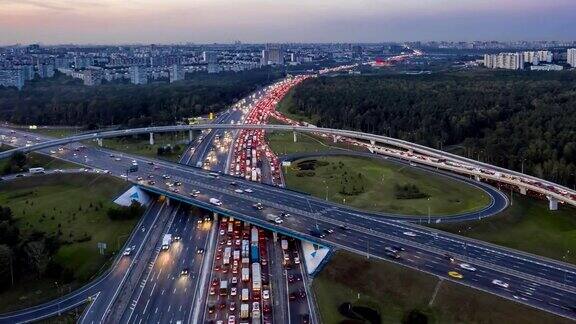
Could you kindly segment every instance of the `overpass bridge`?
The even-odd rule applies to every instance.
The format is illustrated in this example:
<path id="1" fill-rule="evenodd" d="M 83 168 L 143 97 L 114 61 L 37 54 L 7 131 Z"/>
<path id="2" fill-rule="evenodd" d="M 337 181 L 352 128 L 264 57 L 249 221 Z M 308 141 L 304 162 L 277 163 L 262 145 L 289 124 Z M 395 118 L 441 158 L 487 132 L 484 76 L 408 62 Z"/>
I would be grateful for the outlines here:
<path id="1" fill-rule="evenodd" d="M 297 141 L 297 133 L 307 133 L 333 137 L 334 141 L 344 141 L 356 146 L 364 147 L 375 153 L 397 157 L 415 163 L 474 177 L 479 181 L 485 179 L 514 186 L 524 195 L 529 190 L 547 197 L 550 209 L 556 210 L 559 202 L 576 206 L 576 191 L 552 182 L 511 170 L 495 166 L 489 164 L 410 142 L 389 137 L 347 130 L 314 127 L 312 126 L 270 125 L 226 124 L 205 124 L 203 125 L 184 125 L 149 127 L 130 129 L 92 132 L 78 135 L 5 151 L 0 153 L 0 159 L 5 158 L 17 151 L 26 152 L 87 140 L 96 140 L 101 146 L 103 138 L 144 134 L 150 134 L 150 143 L 154 142 L 154 133 L 175 132 L 189 132 L 189 139 L 193 139 L 193 130 L 224 129 L 248 129 L 274 131 L 288 131 L 294 133 L 294 140 Z"/>

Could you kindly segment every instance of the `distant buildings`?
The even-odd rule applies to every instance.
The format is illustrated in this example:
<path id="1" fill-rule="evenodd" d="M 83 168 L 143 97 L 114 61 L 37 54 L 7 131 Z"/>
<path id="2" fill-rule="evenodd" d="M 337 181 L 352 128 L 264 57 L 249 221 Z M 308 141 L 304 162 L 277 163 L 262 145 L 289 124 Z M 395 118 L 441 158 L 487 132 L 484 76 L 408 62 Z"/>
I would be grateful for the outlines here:
<path id="1" fill-rule="evenodd" d="M 576 48 L 571 48 L 567 50 L 567 63 L 572 67 L 576 67 Z"/>
<path id="2" fill-rule="evenodd" d="M 221 71 L 220 67 L 218 63 L 218 53 L 213 51 L 204 51 L 202 55 L 203 59 L 203 62 L 207 63 L 206 70 L 207 68 L 208 73 L 218 73 Z"/>
<path id="3" fill-rule="evenodd" d="M 54 67 L 53 65 L 47 64 L 43 64 L 39 63 L 37 66 L 37 72 L 39 77 L 42 78 L 49 78 L 54 77 L 55 72 Z"/>
<path id="4" fill-rule="evenodd" d="M 262 50 L 261 61 L 261 65 L 284 65 L 284 52 L 282 46 L 279 44 L 267 44 L 264 50 Z"/>
<path id="5" fill-rule="evenodd" d="M 182 66 L 178 64 L 175 64 L 171 66 L 169 74 L 170 82 L 171 83 L 183 80 L 185 79 L 185 73 Z"/>
<path id="6" fill-rule="evenodd" d="M 129 68 L 130 74 L 130 79 L 132 84 L 141 85 L 147 84 L 148 83 L 147 72 L 145 67 L 139 66 L 133 66 Z"/>
<path id="7" fill-rule="evenodd" d="M 9 87 L 16 87 L 20 91 L 24 85 L 25 81 L 24 73 L 22 69 L 14 68 L 12 69 L 0 69 L 0 86 Z"/>
<path id="8" fill-rule="evenodd" d="M 94 58 L 90 57 L 83 57 L 78 56 L 74 57 L 74 68 L 79 69 L 83 69 L 92 66 L 94 66 Z"/>
<path id="9" fill-rule="evenodd" d="M 533 66 L 537 66 L 542 63 L 551 63 L 553 60 L 553 56 L 552 52 L 545 50 L 540 51 L 528 51 L 512 53 L 485 54 L 483 62 L 485 67 L 493 69 L 502 69 L 519 70 L 524 69 L 524 64 L 529 63 Z M 547 67 L 553 70 L 556 68 Z M 539 70 L 546 70 L 546 67 Z M 530 69 L 533 70 L 538 70 L 540 69 Z"/>
<path id="10" fill-rule="evenodd" d="M 104 75 L 104 71 L 100 68 L 96 67 L 90 67 L 83 71 L 82 72 L 82 77 L 84 85 L 89 86 L 96 86 L 102 84 L 102 80 Z"/>

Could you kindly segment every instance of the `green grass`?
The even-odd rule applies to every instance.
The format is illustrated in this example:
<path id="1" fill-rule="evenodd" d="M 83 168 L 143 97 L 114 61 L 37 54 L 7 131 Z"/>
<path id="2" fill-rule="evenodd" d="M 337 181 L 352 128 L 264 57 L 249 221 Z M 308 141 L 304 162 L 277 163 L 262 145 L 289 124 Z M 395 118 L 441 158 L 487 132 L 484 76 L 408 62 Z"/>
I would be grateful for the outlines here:
<path id="1" fill-rule="evenodd" d="M 338 252 L 313 282 L 313 286 L 323 323 L 330 324 L 342 323 L 345 319 L 337 310 L 342 303 L 351 302 L 355 306 L 365 306 L 376 310 L 380 313 L 383 323 L 401 323 L 406 314 L 412 310 L 416 310 L 428 316 L 428 323 L 568 323 L 569 321 L 484 292 L 446 281 L 441 282 L 433 303 L 429 305 L 439 279 L 434 276 L 384 261 L 376 260 L 346 252 Z"/>
<path id="2" fill-rule="evenodd" d="M 477 210 L 489 204 L 489 195 L 477 188 L 464 183 L 405 166 L 385 161 L 359 157 L 327 156 L 316 159 L 329 164 L 324 166 L 317 165 L 314 176 L 297 176 L 298 172 L 295 167 L 299 161 L 313 160 L 308 158 L 292 162 L 292 166 L 285 167 L 284 171 L 287 187 L 309 193 L 320 198 L 327 198 L 331 201 L 345 204 L 360 209 L 409 215 L 427 215 L 429 206 L 431 215 L 444 215 Z M 396 184 L 400 185 L 409 184 L 415 184 L 422 192 L 427 194 L 430 198 L 410 199 L 396 199 Z M 342 179 L 349 179 L 348 188 L 364 186 L 364 192 L 356 195 L 345 195 L 340 193 L 342 186 Z"/>
<path id="3" fill-rule="evenodd" d="M 28 153 L 28 161 L 27 165 L 30 167 L 43 167 L 47 169 L 67 169 L 80 168 L 81 166 L 77 164 L 59 159 L 51 157 L 50 156 L 38 153 Z M 0 162 L 0 172 L 2 171 L 8 162 L 8 159 L 2 159 Z M 0 149 L 2 151 L 13 148 L 5 145 Z"/>
<path id="4" fill-rule="evenodd" d="M 25 235 L 36 230 L 52 235 L 62 231 L 58 238 L 69 243 L 61 246 L 54 258 L 60 265 L 73 271 L 75 279 L 71 286 L 76 286 L 87 281 L 101 270 L 112 254 L 122 245 L 129 235 L 137 220 L 121 221 L 111 221 L 105 213 L 113 204 L 112 200 L 128 187 L 125 182 L 107 176 L 87 174 L 60 174 L 26 178 L 0 184 L 0 206 L 7 206 L 12 209 L 21 233 Z M 48 299 L 52 293 L 54 283 L 43 280 L 29 280 L 24 284 L 19 284 L 13 289 L 0 294 L 0 311 L 24 307 Z M 99 255 L 97 247 L 98 242 L 108 243 L 107 255 Z M 90 238 L 86 241 L 78 243 L 78 240 L 86 236 Z"/>
<path id="5" fill-rule="evenodd" d="M 330 139 L 302 133 L 297 133 L 297 143 L 293 141 L 293 132 L 273 132 L 271 133 L 267 133 L 267 140 L 272 151 L 279 155 L 307 152 L 320 152 L 338 149 L 359 149 L 343 143 L 333 143 Z"/>
<path id="6" fill-rule="evenodd" d="M 576 264 L 576 216 L 576 209 L 569 207 L 563 206 L 557 211 L 548 211 L 548 202 L 526 197 L 514 192 L 513 204 L 499 215 L 479 221 L 473 222 L 436 226 L 440 229 L 499 245 L 532 253 Z"/>
<path id="7" fill-rule="evenodd" d="M 36 129 L 26 129 L 27 132 L 35 133 L 56 138 L 62 138 L 71 136 L 85 131 L 81 129 L 69 128 L 38 128 Z"/>
<path id="8" fill-rule="evenodd" d="M 155 145 L 149 145 L 149 136 L 129 137 L 122 137 L 107 139 L 103 139 L 103 147 L 118 151 L 125 152 L 131 154 L 154 158 L 159 158 L 171 161 L 177 161 L 187 146 L 186 142 L 188 138 L 188 135 L 183 133 L 168 133 L 164 134 L 154 134 Z M 157 148 L 168 145 L 174 147 L 177 143 L 180 149 L 172 152 L 172 154 L 159 156 L 157 154 Z"/>

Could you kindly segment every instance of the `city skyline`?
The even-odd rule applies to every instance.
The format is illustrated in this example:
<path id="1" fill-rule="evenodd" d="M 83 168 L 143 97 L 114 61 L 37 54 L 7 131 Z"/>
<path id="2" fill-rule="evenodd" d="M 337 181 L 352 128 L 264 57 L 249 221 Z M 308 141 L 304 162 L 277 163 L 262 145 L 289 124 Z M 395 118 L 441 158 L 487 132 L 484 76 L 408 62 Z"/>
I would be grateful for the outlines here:
<path id="1" fill-rule="evenodd" d="M 282 42 L 366 42 L 432 40 L 498 40 L 502 41 L 525 40 L 569 40 L 573 37 L 569 27 L 576 18 L 576 2 L 567 0 L 558 0 L 551 4 L 533 0 L 479 1 L 468 3 L 453 0 L 405 1 L 401 2 L 389 0 L 363 0 L 359 2 L 332 1 L 320 0 L 313 3 L 280 1 L 273 2 L 256 0 L 230 2 L 225 0 L 213 1 L 200 0 L 192 3 L 181 0 L 166 1 L 160 6 L 154 6 L 154 2 L 149 0 L 116 1 L 112 0 L 95 1 L 85 0 L 71 2 L 62 0 L 39 1 L 33 0 L 0 0 L 0 46 L 19 43 L 66 44 L 125 44 L 148 43 L 229 43 L 237 40 L 249 43 Z"/>

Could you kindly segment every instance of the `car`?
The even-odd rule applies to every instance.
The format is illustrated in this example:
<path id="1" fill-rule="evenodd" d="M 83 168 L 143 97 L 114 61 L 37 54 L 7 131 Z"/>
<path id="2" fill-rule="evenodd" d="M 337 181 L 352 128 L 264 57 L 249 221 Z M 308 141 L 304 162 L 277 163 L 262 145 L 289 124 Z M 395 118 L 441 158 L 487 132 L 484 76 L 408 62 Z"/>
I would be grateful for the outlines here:
<path id="1" fill-rule="evenodd" d="M 217 278 L 215 278 L 212 280 L 212 284 L 210 284 L 214 287 L 218 286 L 219 282 Z"/>
<path id="2" fill-rule="evenodd" d="M 462 279 L 464 276 L 458 272 L 456 271 L 449 271 L 448 274 L 451 277 L 457 279 Z"/>
<path id="3" fill-rule="evenodd" d="M 183 184 L 181 182 L 177 181 L 173 183 L 175 184 L 173 185 L 177 186 L 181 186 Z"/>
<path id="4" fill-rule="evenodd" d="M 282 219 L 278 217 L 279 218 L 274 219 L 274 222 L 277 224 L 282 224 L 283 222 L 283 220 Z"/>
<path id="5" fill-rule="evenodd" d="M 262 298 L 265 300 L 269 299 L 270 297 L 270 295 L 269 290 L 263 290 L 262 294 Z"/>
<path id="6" fill-rule="evenodd" d="M 219 231 L 219 235 L 223 236 L 224 234 L 225 236 L 225 231 L 226 230 L 222 229 Z"/>
<path id="7" fill-rule="evenodd" d="M 228 324 L 235 324 L 236 320 L 235 322 L 235 315 L 230 315 L 228 318 Z"/>
<path id="8" fill-rule="evenodd" d="M 476 271 L 476 268 L 470 265 L 471 264 L 464 263 L 459 264 L 460 268 L 470 271 Z"/>
<path id="9" fill-rule="evenodd" d="M 232 296 L 236 296 L 237 294 L 237 289 L 236 287 L 232 287 L 230 291 L 230 295 Z"/>
<path id="10" fill-rule="evenodd" d="M 405 235 L 411 237 L 415 237 L 418 235 L 413 232 L 409 231 L 406 231 L 402 233 Z"/>
<path id="11" fill-rule="evenodd" d="M 123 253 L 124 256 L 128 256 L 131 255 L 131 254 L 135 248 L 135 246 L 131 246 L 131 247 L 126 248 Z"/>
<path id="12" fill-rule="evenodd" d="M 189 270 L 188 268 L 184 268 L 185 269 L 182 269 L 180 274 L 182 275 L 180 276 L 188 276 L 189 274 Z"/>
<path id="13" fill-rule="evenodd" d="M 500 280 L 496 279 L 494 279 L 493 281 L 492 279 L 492 284 L 499 286 L 503 288 L 508 288 L 509 286 L 509 284 Z"/>
<path id="14" fill-rule="evenodd" d="M 261 203 L 257 203 L 253 205 L 254 208 L 258 210 L 262 210 L 264 208 L 262 204 Z"/>
<path id="15" fill-rule="evenodd" d="M 204 249 L 200 248 L 197 249 L 197 254 L 204 254 Z"/>
<path id="16" fill-rule="evenodd" d="M 117 161 L 121 161 L 121 158 L 118 157 L 113 160 Z"/>
<path id="17" fill-rule="evenodd" d="M 210 287 L 209 294 L 211 295 L 215 295 L 216 290 L 215 287 Z"/>
<path id="18" fill-rule="evenodd" d="M 174 241 L 178 241 L 182 239 L 181 238 L 179 235 L 174 235 L 173 238 Z"/>
<path id="19" fill-rule="evenodd" d="M 301 319 L 301 323 L 304 324 L 309 324 L 310 322 L 310 316 L 307 314 L 303 314 Z"/>
<path id="20" fill-rule="evenodd" d="M 245 192 L 241 189 L 235 189 L 234 192 L 242 194 L 240 193 L 244 193 Z"/>
<path id="21" fill-rule="evenodd" d="M 229 183 L 231 184 L 229 185 L 233 186 L 237 186 L 237 183 L 234 181 Z"/>
<path id="22" fill-rule="evenodd" d="M 280 213 L 281 217 L 288 218 L 292 215 L 290 213 L 282 212 Z"/>
<path id="23" fill-rule="evenodd" d="M 289 300 L 291 301 L 295 301 L 297 298 L 297 294 L 293 292 L 294 293 L 290 293 L 289 296 Z"/>
<path id="24" fill-rule="evenodd" d="M 294 276 L 293 274 L 289 274 L 288 277 L 288 281 L 289 283 L 293 283 L 295 280 Z"/>
<path id="25" fill-rule="evenodd" d="M 231 302 L 229 308 L 230 311 L 234 311 L 236 308 L 236 304 L 235 302 Z"/>
<path id="26" fill-rule="evenodd" d="M 247 188 L 243 190 L 245 191 L 243 192 L 249 193 L 253 193 L 253 190 L 249 188 Z"/>
<path id="27" fill-rule="evenodd" d="M 231 284 L 232 284 L 234 285 L 238 283 L 238 278 L 239 277 L 235 276 L 231 278 Z"/>
<path id="28" fill-rule="evenodd" d="M 306 298 L 306 292 L 304 290 L 300 290 L 298 293 L 299 297 L 303 299 Z"/>
<path id="29" fill-rule="evenodd" d="M 210 305 L 208 308 L 208 312 L 209 314 L 213 314 L 215 311 L 215 305 Z"/>
<path id="30" fill-rule="evenodd" d="M 390 258 L 393 259 L 400 259 L 400 255 L 396 252 L 386 252 L 385 255 Z"/>

